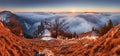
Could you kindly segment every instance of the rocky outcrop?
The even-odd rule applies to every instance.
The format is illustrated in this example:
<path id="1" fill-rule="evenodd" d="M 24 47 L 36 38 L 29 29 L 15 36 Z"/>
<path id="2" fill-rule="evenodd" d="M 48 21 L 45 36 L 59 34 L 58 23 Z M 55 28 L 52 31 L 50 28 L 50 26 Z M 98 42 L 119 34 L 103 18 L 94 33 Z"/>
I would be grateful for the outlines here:
<path id="1" fill-rule="evenodd" d="M 35 55 L 33 56 L 55 56 L 53 52 L 51 50 L 45 49 L 41 52 L 33 54 Z"/>

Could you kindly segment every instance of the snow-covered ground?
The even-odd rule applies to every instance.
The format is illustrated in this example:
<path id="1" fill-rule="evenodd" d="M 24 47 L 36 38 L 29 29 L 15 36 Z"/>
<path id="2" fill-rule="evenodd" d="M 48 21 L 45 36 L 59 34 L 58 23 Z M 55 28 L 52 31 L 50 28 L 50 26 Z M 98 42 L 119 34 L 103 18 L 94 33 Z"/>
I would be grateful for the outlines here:
<path id="1" fill-rule="evenodd" d="M 48 37 L 42 37 L 42 40 L 54 40 L 56 38 Z"/>

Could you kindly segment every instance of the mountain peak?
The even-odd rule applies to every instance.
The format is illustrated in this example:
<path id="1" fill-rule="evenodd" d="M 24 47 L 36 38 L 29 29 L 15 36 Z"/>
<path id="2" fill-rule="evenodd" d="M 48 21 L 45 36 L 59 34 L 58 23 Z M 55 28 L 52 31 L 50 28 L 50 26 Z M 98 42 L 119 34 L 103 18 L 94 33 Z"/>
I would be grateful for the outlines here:
<path id="1" fill-rule="evenodd" d="M 1 12 L 0 13 L 13 13 L 10 11 L 3 11 Z"/>
<path id="2" fill-rule="evenodd" d="M 14 14 L 10 11 L 3 11 L 1 12 L 0 13 L 1 14 L 13 15 Z"/>

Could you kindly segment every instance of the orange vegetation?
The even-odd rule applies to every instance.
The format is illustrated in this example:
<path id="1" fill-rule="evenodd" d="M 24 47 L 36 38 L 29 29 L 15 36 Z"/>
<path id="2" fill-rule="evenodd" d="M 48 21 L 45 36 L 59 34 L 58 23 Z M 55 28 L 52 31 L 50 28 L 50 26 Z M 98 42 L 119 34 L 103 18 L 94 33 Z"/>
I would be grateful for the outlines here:
<path id="1" fill-rule="evenodd" d="M 11 33 L 9 29 L 5 28 L 1 22 L 0 23 L 0 56 L 32 56 L 30 55 L 34 56 L 33 55 L 32 51 L 31 53 L 32 49 L 28 48 L 29 44 L 30 43 L 26 43 L 23 38 L 20 38 L 12 33 Z"/>
<path id="2" fill-rule="evenodd" d="M 70 39 L 62 40 L 64 39 L 49 40 L 47 41 L 39 39 L 41 38 L 31 39 L 26 39 L 21 37 L 21 38 L 12 33 L 11 32 L 9 29 L 5 28 L 1 22 L 0 23 L 0 56 L 34 56 L 35 51 L 36 52 L 40 53 L 39 54 L 43 52 L 44 54 L 45 52 L 45 56 L 47 55 L 56 56 L 116 56 L 120 55 L 120 24 L 111 29 L 110 31 L 103 36 L 98 38 L 94 40 L 90 39 Z"/>

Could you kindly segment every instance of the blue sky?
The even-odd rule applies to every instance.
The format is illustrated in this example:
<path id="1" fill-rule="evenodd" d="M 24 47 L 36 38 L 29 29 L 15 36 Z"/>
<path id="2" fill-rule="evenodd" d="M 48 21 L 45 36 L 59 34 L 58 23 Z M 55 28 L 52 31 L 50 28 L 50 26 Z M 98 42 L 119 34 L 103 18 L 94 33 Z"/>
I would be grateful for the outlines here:
<path id="1" fill-rule="evenodd" d="M 58 11 L 63 12 L 72 12 L 74 10 L 76 12 L 120 12 L 120 0 L 0 0 L 0 10 L 8 10 L 18 12 L 40 12 L 38 11 L 42 12 L 40 11 L 51 12 L 60 12 Z"/>

